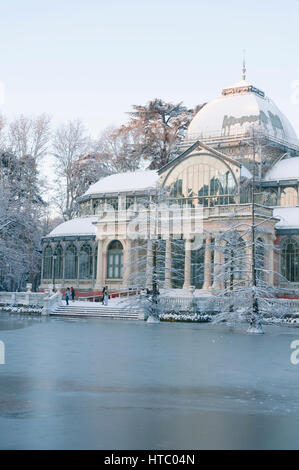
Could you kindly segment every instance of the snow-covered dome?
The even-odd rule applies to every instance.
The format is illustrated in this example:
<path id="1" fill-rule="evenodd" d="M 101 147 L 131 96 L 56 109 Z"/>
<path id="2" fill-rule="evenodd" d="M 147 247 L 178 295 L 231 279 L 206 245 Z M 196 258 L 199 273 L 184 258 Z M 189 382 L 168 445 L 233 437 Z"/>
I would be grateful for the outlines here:
<path id="1" fill-rule="evenodd" d="M 89 216 L 91 217 L 77 218 L 73 219 L 65 222 L 59 225 L 46 236 L 50 237 L 71 236 L 76 235 L 80 236 L 85 235 L 96 235 L 96 226 L 92 223 L 98 220 L 98 216 Z"/>
<path id="2" fill-rule="evenodd" d="M 190 123 L 185 140 L 187 142 L 199 139 L 220 136 L 231 136 L 239 134 L 244 134 L 249 127 L 253 126 L 271 137 L 283 140 L 298 145 L 298 141 L 297 136 L 292 126 L 288 120 L 278 108 L 272 100 L 265 96 L 264 92 L 251 85 L 246 80 L 242 80 L 228 88 L 223 89 L 222 95 L 211 101 L 201 108 Z"/>
<path id="3" fill-rule="evenodd" d="M 266 174 L 264 179 L 267 181 L 276 180 L 290 179 L 299 178 L 299 157 L 291 157 L 293 158 L 288 158 L 280 161 L 273 166 Z"/>
<path id="4" fill-rule="evenodd" d="M 155 187 L 158 181 L 158 175 L 157 171 L 153 170 L 138 170 L 134 172 L 128 172 L 115 174 L 104 178 L 95 183 L 96 184 L 91 185 L 84 195 L 103 193 L 134 191 L 150 189 Z"/>

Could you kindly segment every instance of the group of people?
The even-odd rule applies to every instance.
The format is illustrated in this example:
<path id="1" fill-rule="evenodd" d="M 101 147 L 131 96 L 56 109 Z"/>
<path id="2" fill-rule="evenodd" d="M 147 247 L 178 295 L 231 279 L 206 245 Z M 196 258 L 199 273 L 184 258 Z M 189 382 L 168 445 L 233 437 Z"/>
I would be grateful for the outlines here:
<path id="1" fill-rule="evenodd" d="M 69 305 L 69 301 L 71 297 L 72 301 L 74 301 L 75 297 L 75 291 L 73 287 L 72 286 L 70 290 L 69 286 L 66 290 L 65 295 L 66 305 Z M 108 305 L 109 294 L 108 291 L 108 286 L 104 286 L 102 291 L 102 295 L 101 300 L 102 304 L 106 306 Z"/>
<path id="2" fill-rule="evenodd" d="M 69 305 L 69 300 L 71 297 L 73 302 L 75 298 L 75 291 L 73 287 L 72 286 L 70 290 L 69 286 L 66 290 L 65 296 L 66 304 L 67 305 Z"/>

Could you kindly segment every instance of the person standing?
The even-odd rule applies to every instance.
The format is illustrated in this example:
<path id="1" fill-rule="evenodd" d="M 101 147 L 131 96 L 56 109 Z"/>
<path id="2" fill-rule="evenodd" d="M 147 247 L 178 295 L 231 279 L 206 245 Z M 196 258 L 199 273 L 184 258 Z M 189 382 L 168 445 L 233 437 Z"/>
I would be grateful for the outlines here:
<path id="1" fill-rule="evenodd" d="M 71 297 L 73 302 L 74 302 L 75 296 L 75 291 L 73 287 L 71 287 Z"/>
<path id="2" fill-rule="evenodd" d="M 106 286 L 104 286 L 102 291 L 102 295 L 101 302 L 102 300 L 102 305 L 104 305 L 105 294 L 106 290 Z"/>
<path id="3" fill-rule="evenodd" d="M 66 305 L 69 305 L 70 291 L 69 287 L 68 289 L 67 287 L 65 295 Z"/>
<path id="4" fill-rule="evenodd" d="M 103 300 L 103 302 L 106 307 L 108 304 L 109 295 L 108 292 L 108 286 L 105 286 L 105 291 L 103 297 L 104 302 Z"/>

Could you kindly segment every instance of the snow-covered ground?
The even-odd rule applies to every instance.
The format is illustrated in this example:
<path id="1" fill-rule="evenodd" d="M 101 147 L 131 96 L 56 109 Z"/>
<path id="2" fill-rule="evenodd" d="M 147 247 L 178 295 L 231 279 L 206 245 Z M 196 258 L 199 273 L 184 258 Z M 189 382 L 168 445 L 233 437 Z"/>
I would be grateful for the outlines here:
<path id="1" fill-rule="evenodd" d="M 209 314 L 203 312 L 197 312 L 181 310 L 177 307 L 172 309 L 169 308 L 161 309 L 159 315 L 161 320 L 169 321 L 206 322 L 211 322 L 217 324 L 225 323 L 229 326 L 234 326 L 238 324 L 244 324 L 248 322 L 248 318 L 242 309 L 237 310 L 229 313 Z M 299 327 L 299 312 L 293 312 L 289 311 L 284 315 L 269 314 L 261 316 L 260 320 L 263 325 L 280 325 L 284 326 Z M 128 297 L 115 298 L 109 299 L 108 306 L 120 309 L 129 309 L 133 307 L 145 307 L 145 309 L 150 306 L 150 302 L 138 296 L 132 296 Z M 41 314 L 42 308 L 33 306 L 25 306 L 8 305 L 4 306 L 0 306 L 0 311 L 5 311 L 10 313 L 25 314 Z M 78 300 L 73 301 L 69 300 L 69 305 L 78 307 L 91 308 L 98 305 L 102 305 L 101 303 Z M 175 293 L 178 299 L 183 299 L 187 297 L 191 300 L 191 295 L 186 296 L 186 291 L 182 289 L 176 289 Z M 161 292 L 163 298 L 168 298 L 173 297 L 173 289 L 163 290 Z M 62 304 L 65 305 L 65 299 Z M 207 298 L 211 296 L 206 295 Z"/>
<path id="2" fill-rule="evenodd" d="M 172 289 L 168 288 L 170 289 L 160 289 L 161 296 L 177 298 L 178 297 L 192 297 L 192 295 L 190 291 L 186 289 Z M 202 289 L 195 289 L 194 292 L 194 297 L 203 297 L 207 298 L 211 297 L 211 293 Z"/>

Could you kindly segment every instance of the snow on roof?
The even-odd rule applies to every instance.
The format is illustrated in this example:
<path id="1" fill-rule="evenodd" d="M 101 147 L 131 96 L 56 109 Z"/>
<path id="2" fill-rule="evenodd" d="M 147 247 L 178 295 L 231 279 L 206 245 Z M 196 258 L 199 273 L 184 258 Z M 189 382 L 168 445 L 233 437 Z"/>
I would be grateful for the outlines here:
<path id="1" fill-rule="evenodd" d="M 89 188 L 84 195 L 91 194 L 116 192 L 131 191 L 142 190 L 151 188 L 155 187 L 158 181 L 158 175 L 157 171 L 153 170 L 138 170 L 134 172 L 128 172 L 115 174 L 104 178 L 89 187 Z"/>
<path id="2" fill-rule="evenodd" d="M 91 217 L 80 218 L 76 218 L 65 222 L 59 225 L 46 236 L 49 237 L 64 236 L 83 235 L 96 235 L 96 228 L 93 222 L 97 222 L 98 218 L 97 216 L 89 216 Z"/>
<path id="3" fill-rule="evenodd" d="M 225 89 L 235 88 L 239 87 L 250 86 L 250 83 L 249 82 L 245 80 L 242 80 L 236 83 L 234 83 L 234 84 L 224 88 Z"/>
<path id="4" fill-rule="evenodd" d="M 274 209 L 273 213 L 274 217 L 280 218 L 280 221 L 276 224 L 276 228 L 287 228 L 291 229 L 292 228 L 299 228 L 299 207 L 278 207 Z"/>
<path id="5" fill-rule="evenodd" d="M 251 92 L 247 92 L 239 94 L 222 95 L 209 102 L 199 110 L 189 125 L 184 142 L 220 135 L 226 137 L 244 133 L 254 125 L 260 131 L 270 136 L 298 145 L 298 138 L 291 124 L 287 118 L 279 109 L 271 99 L 267 97 L 263 97 Z M 235 84 L 232 88 L 247 86 L 249 83 L 241 81 L 239 84 Z"/>
<path id="6" fill-rule="evenodd" d="M 294 157 L 290 158 L 284 159 L 274 165 L 266 174 L 264 179 L 267 181 L 274 180 L 290 179 L 299 178 L 299 157 Z"/>

